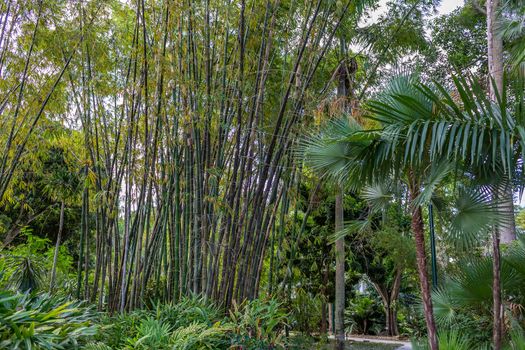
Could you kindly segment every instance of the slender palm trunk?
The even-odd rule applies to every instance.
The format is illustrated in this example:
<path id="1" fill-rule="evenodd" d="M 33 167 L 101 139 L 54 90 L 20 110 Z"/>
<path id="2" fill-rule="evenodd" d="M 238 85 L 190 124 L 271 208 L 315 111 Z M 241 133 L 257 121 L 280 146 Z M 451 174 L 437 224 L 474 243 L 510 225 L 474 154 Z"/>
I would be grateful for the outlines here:
<path id="1" fill-rule="evenodd" d="M 496 227 L 493 232 L 493 348 L 497 350 L 501 349 L 502 331 L 502 326 L 503 310 L 501 298 L 501 278 L 500 273 L 501 269 L 500 254 L 500 246 L 499 231 Z"/>
<path id="2" fill-rule="evenodd" d="M 506 186 L 501 194 L 495 194 L 500 200 L 506 217 L 505 223 L 494 228 L 493 237 L 493 348 L 497 350 L 501 349 L 502 323 L 503 313 L 501 299 L 500 266 L 500 240 L 505 243 L 511 242 L 516 239 L 513 202 L 512 186 Z M 503 45 L 501 37 L 496 33 L 498 10 L 500 5 L 498 0 L 486 0 L 487 27 L 488 57 L 489 79 L 489 95 L 492 101 L 496 101 L 498 95 L 501 96 L 504 88 L 503 81 Z"/>
<path id="3" fill-rule="evenodd" d="M 503 60 L 503 44 L 501 36 L 497 34 L 498 18 L 498 11 L 500 7 L 499 0 L 486 0 L 487 26 L 488 56 L 489 79 L 488 83 L 489 87 L 489 95 L 492 101 L 497 101 L 497 95 L 502 95 L 504 89 L 503 78 L 504 71 Z M 516 239 L 516 235 L 514 221 L 513 191 L 512 186 L 508 186 L 505 190 L 503 195 L 500 195 L 501 204 L 505 214 L 508 218 L 508 223 L 503 224 L 498 228 L 500 239 L 502 243 L 507 243 Z"/>
<path id="4" fill-rule="evenodd" d="M 411 227 L 414 235 L 416 247 L 416 259 L 421 292 L 426 325 L 427 326 L 428 340 L 431 350 L 438 350 L 437 330 L 433 313 L 430 285 L 427 270 L 427 265 L 425 248 L 424 227 L 421 208 L 415 205 L 412 209 Z M 415 176 L 412 171 L 409 175 L 409 182 L 410 202 L 413 203 L 419 194 L 419 186 L 415 180 Z"/>
<path id="5" fill-rule="evenodd" d="M 52 293 L 54 289 L 55 285 L 56 275 L 56 269 L 58 257 L 59 250 L 60 246 L 63 227 L 64 215 L 65 205 L 64 200 L 62 200 L 61 205 L 60 213 L 59 226 L 57 237 L 54 254 L 53 258 L 53 262 L 51 274 L 50 287 L 50 293 Z"/>
<path id="6" fill-rule="evenodd" d="M 345 246 L 344 237 L 340 237 L 335 244 L 336 255 L 335 298 L 335 333 L 337 349 L 344 349 L 345 332 L 344 327 L 345 290 Z M 335 231 L 338 232 L 343 229 L 343 197 L 342 190 L 338 189 L 338 192 L 336 196 L 335 215 Z"/>

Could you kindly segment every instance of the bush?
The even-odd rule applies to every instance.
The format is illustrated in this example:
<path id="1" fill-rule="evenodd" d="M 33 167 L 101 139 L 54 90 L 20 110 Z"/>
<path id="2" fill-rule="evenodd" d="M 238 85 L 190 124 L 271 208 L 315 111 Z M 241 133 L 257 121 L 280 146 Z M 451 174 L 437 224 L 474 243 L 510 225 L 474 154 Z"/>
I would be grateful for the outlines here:
<path id="1" fill-rule="evenodd" d="M 248 301 L 241 305 L 234 305 L 234 309 L 230 313 L 230 318 L 234 326 L 235 335 L 233 344 L 239 346 L 243 349 L 271 349 L 284 347 L 283 331 L 287 324 L 288 320 L 288 315 L 282 307 L 282 305 L 274 299 L 254 299 L 256 300 Z"/>
<path id="2" fill-rule="evenodd" d="M 350 301 L 349 307 L 345 311 L 345 322 L 347 325 L 347 329 L 350 333 L 369 334 L 379 334 L 384 326 L 384 316 L 379 302 L 367 296 L 358 295 Z"/>
<path id="3" fill-rule="evenodd" d="M 92 336 L 96 334 L 96 328 L 93 324 L 96 315 L 88 308 L 83 307 L 81 303 L 68 301 L 63 298 L 53 297 L 46 294 L 34 296 L 27 294 L 19 294 L 3 290 L 0 294 L 0 349 L 78 349 Z"/>
<path id="4" fill-rule="evenodd" d="M 287 317 L 280 304 L 273 299 L 265 300 L 258 299 L 235 306 L 227 318 L 224 311 L 211 302 L 199 297 L 183 298 L 179 303 L 161 304 L 155 305 L 151 310 L 141 310 L 115 316 L 105 316 L 101 318 L 102 324 L 102 330 L 93 343 L 89 345 L 89 349 L 97 350 L 118 349 L 175 349 L 179 350 L 224 349 L 240 348 L 245 349 L 264 349 L 280 347 L 284 347 L 283 332 Z"/>
<path id="5" fill-rule="evenodd" d="M 293 299 L 291 317 L 293 320 L 293 329 L 309 335 L 318 330 L 321 322 L 321 316 L 322 300 L 319 295 L 313 296 L 311 295 L 303 289 L 298 289 L 295 298 Z"/>

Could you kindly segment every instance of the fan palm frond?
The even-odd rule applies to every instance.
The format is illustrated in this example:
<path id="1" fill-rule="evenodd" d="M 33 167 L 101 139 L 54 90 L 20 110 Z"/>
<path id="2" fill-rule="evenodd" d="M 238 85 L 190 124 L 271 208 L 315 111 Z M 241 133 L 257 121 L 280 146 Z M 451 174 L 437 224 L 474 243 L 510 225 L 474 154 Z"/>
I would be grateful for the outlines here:
<path id="1" fill-rule="evenodd" d="M 363 131 L 362 127 L 355 121 L 346 117 L 329 121 L 325 126 L 322 131 L 303 140 L 299 146 L 298 157 L 303 157 L 308 165 L 314 170 L 324 176 L 330 177 L 339 181 L 344 182 L 352 172 L 352 168 L 356 166 L 358 162 L 358 156 L 361 152 L 370 142 L 370 135 Z"/>
<path id="2" fill-rule="evenodd" d="M 340 230 L 336 232 L 328 237 L 328 242 L 331 244 L 335 243 L 338 240 L 344 237 L 352 235 L 358 233 L 369 232 L 371 229 L 372 221 L 369 215 L 365 219 L 359 220 L 353 220 L 345 222 L 344 227 Z"/>
<path id="3" fill-rule="evenodd" d="M 394 198 L 394 193 L 388 184 L 384 183 L 377 183 L 369 186 L 365 186 L 361 192 L 361 197 L 367 202 L 370 207 L 372 211 L 376 212 L 386 208 L 393 202 Z"/>
<path id="4" fill-rule="evenodd" d="M 495 225 L 501 225 L 504 221 L 506 216 L 502 214 L 502 210 L 497 200 L 493 196 L 493 192 L 489 190 L 484 190 L 480 188 L 460 188 L 456 197 L 449 225 L 449 231 L 448 238 L 452 240 L 458 248 L 466 248 L 473 247 L 480 238 L 488 235 Z"/>
<path id="5" fill-rule="evenodd" d="M 425 181 L 423 189 L 419 195 L 414 201 L 413 205 L 420 206 L 431 203 L 436 197 L 435 192 L 440 183 L 453 171 L 454 167 L 453 163 L 447 160 L 443 160 L 436 163 L 432 163 L 429 172 L 428 176 L 425 177 Z"/>

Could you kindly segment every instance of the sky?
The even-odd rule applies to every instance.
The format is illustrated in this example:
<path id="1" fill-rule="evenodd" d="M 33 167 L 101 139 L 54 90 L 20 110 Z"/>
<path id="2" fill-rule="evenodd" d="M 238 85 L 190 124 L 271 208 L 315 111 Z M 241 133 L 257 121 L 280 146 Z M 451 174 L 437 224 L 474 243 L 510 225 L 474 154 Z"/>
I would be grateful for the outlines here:
<path id="1" fill-rule="evenodd" d="M 439 4 L 438 10 L 440 14 L 447 14 L 451 12 L 464 4 L 464 1 L 452 0 L 442 0 L 440 6 Z"/>
<path id="2" fill-rule="evenodd" d="M 464 4 L 464 0 L 442 0 L 438 8 L 438 14 L 441 15 L 447 14 L 451 12 Z M 381 0 L 378 10 L 374 11 L 371 15 L 371 21 L 375 21 L 380 15 L 386 11 L 386 5 L 388 0 Z"/>

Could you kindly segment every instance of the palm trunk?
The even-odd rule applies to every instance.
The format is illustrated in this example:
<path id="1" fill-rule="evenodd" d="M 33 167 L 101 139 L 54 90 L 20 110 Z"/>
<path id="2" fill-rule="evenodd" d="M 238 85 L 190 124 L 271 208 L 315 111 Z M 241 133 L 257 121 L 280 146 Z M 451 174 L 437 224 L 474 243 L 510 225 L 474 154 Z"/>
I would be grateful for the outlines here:
<path id="1" fill-rule="evenodd" d="M 345 332 L 344 325 L 345 292 L 345 248 L 344 237 L 340 237 L 335 244 L 336 257 L 335 296 L 335 333 L 337 349 L 344 349 Z M 343 197 L 342 192 L 339 188 L 336 196 L 335 217 L 335 231 L 338 232 L 343 229 Z"/>
<path id="2" fill-rule="evenodd" d="M 57 237 L 54 254 L 53 258 L 53 262 L 51 274 L 50 287 L 50 293 L 52 293 L 54 289 L 55 285 L 56 275 L 56 269 L 58 257 L 59 250 L 60 246 L 63 227 L 64 215 L 65 205 L 64 200 L 62 200 L 61 205 L 60 213 L 59 226 Z"/>
<path id="3" fill-rule="evenodd" d="M 505 216 L 507 216 L 507 222 L 494 228 L 493 237 L 493 348 L 497 350 L 501 349 L 502 325 L 503 312 L 501 304 L 500 261 L 500 237 L 502 242 L 507 243 L 516 239 L 513 202 L 512 186 L 506 186 L 503 193 L 500 196 L 497 192 L 495 197 L 500 197 Z M 496 34 L 497 20 L 497 13 L 500 5 L 498 0 L 486 0 L 487 27 L 488 55 L 489 81 L 489 95 L 492 101 L 496 101 L 498 95 L 501 96 L 504 88 L 503 81 L 503 46 L 502 39 Z"/>
<path id="4" fill-rule="evenodd" d="M 424 227 L 421 208 L 415 205 L 412 209 L 411 227 L 414 235 L 416 247 L 416 257 L 419 280 L 427 329 L 429 346 L 431 350 L 438 350 L 437 330 L 434 318 L 430 286 L 427 270 L 427 265 L 425 248 Z M 413 203 L 419 194 L 419 186 L 412 171 L 409 173 L 409 182 L 410 202 Z"/>
<path id="5" fill-rule="evenodd" d="M 489 82 L 488 80 L 489 89 L 489 95 L 491 100 L 496 101 L 498 95 L 501 96 L 504 90 L 503 77 L 504 70 L 503 61 L 503 45 L 502 38 L 496 32 L 498 24 L 498 11 L 500 7 L 499 0 L 486 0 L 487 26 L 488 56 Z M 499 235 L 502 243 L 507 243 L 516 239 L 516 235 L 514 219 L 513 191 L 512 186 L 508 186 L 501 197 L 503 210 L 508 219 L 508 223 L 499 225 Z"/>
<path id="6" fill-rule="evenodd" d="M 502 305 L 501 297 L 500 264 L 500 251 L 499 232 L 496 227 L 493 232 L 493 349 L 497 350 L 501 349 L 502 327 L 503 310 Z"/>

